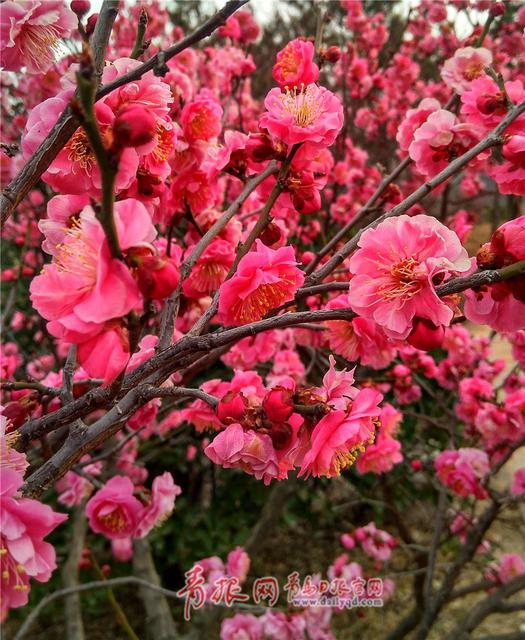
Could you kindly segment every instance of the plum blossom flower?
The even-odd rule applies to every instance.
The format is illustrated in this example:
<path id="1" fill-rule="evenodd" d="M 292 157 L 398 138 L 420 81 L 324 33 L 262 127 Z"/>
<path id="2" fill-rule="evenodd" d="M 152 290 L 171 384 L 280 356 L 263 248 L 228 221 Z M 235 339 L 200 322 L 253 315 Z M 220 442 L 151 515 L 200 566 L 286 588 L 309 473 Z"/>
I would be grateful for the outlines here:
<path id="1" fill-rule="evenodd" d="M 301 469 L 298 475 L 334 477 L 340 475 L 341 471 L 352 465 L 358 456 L 365 448 L 365 444 L 369 444 L 374 441 L 375 425 L 374 420 L 380 413 L 379 405 L 383 396 L 378 392 L 369 388 L 364 388 L 358 392 L 346 411 L 340 410 L 333 410 L 322 418 L 312 432 L 310 448 L 304 456 Z"/>
<path id="2" fill-rule="evenodd" d="M 487 497 L 487 493 L 481 482 L 490 470 L 488 455 L 483 451 L 473 448 L 463 448 L 456 450 L 447 450 L 440 453 L 436 458 L 434 464 L 439 480 L 448 487 L 457 495 L 464 497 L 472 496 L 481 500 Z"/>
<path id="3" fill-rule="evenodd" d="M 80 126 L 68 142 L 60 150 L 56 157 L 43 174 L 41 178 L 57 191 L 66 194 L 100 194 L 102 185 L 101 173 L 86 133 Z M 72 91 L 68 90 L 39 104 L 30 112 L 22 138 L 21 144 L 24 158 L 28 159 L 35 151 L 55 124 L 62 111 L 68 106 Z M 119 192 L 131 186 L 136 174 L 139 163 L 138 152 L 132 148 L 125 148 L 120 155 L 115 189 Z M 112 126 L 116 115 L 105 102 L 100 101 L 95 104 L 95 114 L 103 141 L 109 146 L 112 138 Z"/>
<path id="4" fill-rule="evenodd" d="M 240 424 L 232 424 L 216 436 L 212 442 L 205 448 L 205 454 L 213 462 L 226 468 L 239 468 L 258 479 L 262 479 L 265 485 L 269 484 L 272 478 L 278 478 L 280 474 L 279 462 L 270 436 L 266 434 L 259 434 L 252 430 L 245 431 Z"/>
<path id="5" fill-rule="evenodd" d="M 366 318 L 359 317 L 349 321 L 341 320 L 327 321 L 329 346 L 334 352 L 352 362 L 359 361 L 362 365 L 369 366 L 375 369 L 381 369 L 387 366 L 393 359 L 396 353 L 395 345 L 385 334 L 380 326 L 373 320 Z M 333 299 L 328 303 L 327 308 L 333 309 L 338 308 L 344 308 L 350 306 L 347 295 L 343 295 Z"/>
<path id="6" fill-rule="evenodd" d="M 519 554 L 513 553 L 507 553 L 501 555 L 498 562 L 490 565 L 485 575 L 487 579 L 492 580 L 500 584 L 505 584 L 512 581 L 519 576 L 525 573 L 525 561 Z"/>
<path id="7" fill-rule="evenodd" d="M 89 520 L 90 528 L 96 533 L 101 533 L 110 539 L 131 537 L 135 532 L 144 513 L 144 505 L 133 495 L 134 485 L 129 478 L 121 476 L 114 476 L 106 483 L 102 489 L 98 490 L 86 505 L 86 514 Z"/>
<path id="8" fill-rule="evenodd" d="M 296 291 L 302 284 L 304 280 L 304 273 L 297 267 L 293 247 L 287 246 L 274 250 L 263 244 L 260 240 L 256 240 L 256 249 L 246 254 L 240 261 L 235 275 L 220 286 L 219 314 L 225 324 L 230 325 L 241 325 L 261 319 L 269 311 L 288 301 L 292 300 Z"/>
<path id="9" fill-rule="evenodd" d="M 404 120 L 401 123 L 397 132 L 396 139 L 400 147 L 403 151 L 407 151 L 413 139 L 414 132 L 425 122 L 430 114 L 440 109 L 440 104 L 435 98 L 424 98 L 416 108 L 407 110 Z"/>
<path id="10" fill-rule="evenodd" d="M 516 496 L 525 494 L 525 467 L 522 467 L 515 472 L 513 478 L 512 484 L 510 490 L 511 495 Z"/>
<path id="11" fill-rule="evenodd" d="M 187 103 L 184 107 L 181 114 L 181 123 L 184 135 L 188 141 L 203 140 L 209 140 L 216 137 L 220 134 L 222 127 L 221 123 L 223 111 L 219 103 L 211 98 L 197 97 L 194 101 Z"/>
<path id="12" fill-rule="evenodd" d="M 162 475 L 158 476 L 153 480 L 151 498 L 150 502 L 143 511 L 140 521 L 134 533 L 134 537 L 143 538 L 156 526 L 160 526 L 170 515 L 174 508 L 176 497 L 182 493 L 181 488 L 175 484 L 171 473 L 166 471 Z"/>
<path id="13" fill-rule="evenodd" d="M 482 324 L 487 324 L 498 331 L 509 332 L 514 332 L 525 328 L 525 276 L 521 275 L 508 280 L 465 292 L 466 300 L 464 310 L 466 317 L 474 322 Z M 525 215 L 509 221 L 497 229 L 490 242 L 482 246 L 477 255 L 478 265 L 483 268 L 499 268 L 525 259 Z"/>
<path id="14" fill-rule="evenodd" d="M 466 121 L 482 128 L 486 132 L 496 127 L 508 111 L 509 106 L 507 100 L 507 95 L 513 103 L 518 104 L 525 98 L 525 87 L 521 80 L 508 81 L 504 83 L 505 94 L 494 80 L 486 76 L 482 76 L 472 82 L 468 89 L 461 94 L 461 114 L 465 117 Z M 506 130 L 507 134 L 522 132 L 525 122 L 525 117 L 523 114 L 513 121 Z"/>
<path id="15" fill-rule="evenodd" d="M 452 57 L 445 61 L 441 73 L 443 81 L 460 95 L 469 87 L 471 83 L 485 73 L 484 69 L 492 63 L 492 55 L 490 51 L 483 47 L 474 48 L 472 47 L 458 48 Z"/>
<path id="16" fill-rule="evenodd" d="M 68 515 L 55 512 L 49 507 L 36 500 L 18 497 L 18 491 L 24 482 L 22 476 L 13 469 L 2 466 L 0 470 L 0 511 L 2 515 L 2 528 L 0 536 L 0 565 L 2 592 L 0 615 L 1 622 L 5 619 L 8 609 L 20 607 L 27 603 L 29 591 L 29 579 L 33 578 L 40 582 L 47 582 L 56 567 L 54 547 L 42 539 L 67 519 Z"/>
<path id="17" fill-rule="evenodd" d="M 220 640 L 263 640 L 263 623 L 261 619 L 251 614 L 237 614 L 230 618 L 227 618 L 222 622 L 220 634 Z"/>
<path id="18" fill-rule="evenodd" d="M 314 84 L 310 84 L 299 91 L 295 90 L 283 93 L 278 89 L 272 89 L 266 97 L 264 103 L 267 111 L 261 116 L 259 123 L 260 127 L 267 130 L 274 137 L 290 146 L 300 143 L 309 142 L 322 146 L 330 146 L 335 140 L 343 125 L 343 109 L 340 99 L 328 89 Z"/>
<path id="19" fill-rule="evenodd" d="M 319 76 L 319 69 L 314 60 L 315 51 L 313 43 L 309 41 L 298 38 L 289 42 L 283 49 L 278 52 L 276 57 L 277 61 L 273 68 L 272 73 L 273 77 L 282 89 L 305 86 L 316 82 Z"/>
<path id="20" fill-rule="evenodd" d="M 480 140 L 482 130 L 475 125 L 468 123 L 460 123 L 456 116 L 448 110 L 440 109 L 429 115 L 425 122 L 414 132 L 414 138 L 408 149 L 410 157 L 414 162 L 418 170 L 426 177 L 432 177 L 445 168 L 452 160 L 466 152 Z M 489 152 L 485 152 L 477 156 L 479 161 L 488 157 Z"/>
<path id="21" fill-rule="evenodd" d="M 510 140 L 502 147 L 502 154 L 504 159 L 503 163 L 492 166 L 489 172 L 490 176 L 494 179 L 497 184 L 500 193 L 505 194 L 521 196 L 525 196 L 525 135 L 516 134 L 511 136 Z M 523 123 L 525 126 L 525 119 Z"/>
<path id="22" fill-rule="evenodd" d="M 27 0 L 17 2 L 9 0 L 2 3 L 2 8 L 0 20 L 0 46 L 3 69 L 11 71 L 19 71 L 22 67 L 26 67 L 29 73 L 44 73 L 51 67 L 60 51 L 60 40 L 69 36 L 78 23 L 76 15 L 70 10 L 62 0 Z"/>
<path id="23" fill-rule="evenodd" d="M 354 275 L 351 279 L 348 297 L 351 306 L 359 315 L 373 320 L 382 327 L 388 337 L 403 339 L 408 337 L 415 316 L 426 318 L 436 325 L 449 325 L 453 316 L 453 310 L 435 294 L 435 282 L 441 283 L 451 275 L 470 270 L 470 261 L 466 251 L 452 231 L 432 217 L 421 214 L 413 217 L 405 215 L 386 220 L 376 227 L 363 233 L 357 245 L 361 248 L 351 257 L 350 270 Z"/>
<path id="24" fill-rule="evenodd" d="M 91 207 L 86 207 L 75 224 L 67 232 L 52 263 L 45 266 L 41 274 L 32 280 L 30 290 L 31 300 L 39 313 L 49 321 L 48 328 L 53 335 L 77 343 L 93 337 L 100 332 L 102 324 L 109 320 L 124 316 L 132 309 L 140 305 L 141 299 L 137 284 L 125 264 L 119 260 L 111 258 L 104 232 Z M 128 199 L 115 203 L 114 217 L 121 248 L 125 250 L 133 246 L 151 242 L 156 234 L 149 215 L 143 205 L 137 201 Z"/>
<path id="25" fill-rule="evenodd" d="M 396 543 L 394 538 L 390 534 L 383 530 L 377 528 L 374 522 L 370 522 L 367 526 L 357 528 L 354 532 L 354 537 L 361 545 L 366 554 L 376 560 L 384 562 L 390 559 L 392 551 Z"/>

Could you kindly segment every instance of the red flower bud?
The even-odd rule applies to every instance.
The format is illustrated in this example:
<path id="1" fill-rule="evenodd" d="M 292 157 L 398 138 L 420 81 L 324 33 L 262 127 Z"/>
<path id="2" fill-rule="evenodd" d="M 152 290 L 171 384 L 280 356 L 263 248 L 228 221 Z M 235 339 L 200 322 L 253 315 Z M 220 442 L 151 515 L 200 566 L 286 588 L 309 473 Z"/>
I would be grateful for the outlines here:
<path id="1" fill-rule="evenodd" d="M 95 28 L 98 18 L 99 14 L 98 13 L 94 13 L 88 18 L 85 29 L 86 33 L 87 36 L 91 36 Z"/>
<path id="2" fill-rule="evenodd" d="M 506 9 L 504 2 L 495 2 L 490 8 L 489 13 L 492 17 L 496 17 L 504 14 Z"/>
<path id="3" fill-rule="evenodd" d="M 290 425 L 286 423 L 276 423 L 271 425 L 271 429 L 269 433 L 272 442 L 275 449 L 280 450 L 285 449 L 289 444 L 291 440 L 292 436 L 292 429 Z"/>
<path id="4" fill-rule="evenodd" d="M 329 62 L 333 64 L 337 62 L 340 58 L 342 54 L 341 53 L 341 49 L 337 46 L 333 45 L 328 47 L 324 53 L 324 58 Z"/>
<path id="5" fill-rule="evenodd" d="M 264 411 L 271 422 L 284 422 L 290 417 L 294 410 L 294 405 L 292 399 L 292 393 L 290 390 L 280 386 L 276 386 L 266 394 L 262 404 Z"/>
<path id="6" fill-rule="evenodd" d="M 416 472 L 421 470 L 423 465 L 422 464 L 421 460 L 417 459 L 414 459 L 410 461 L 411 468 Z"/>
<path id="7" fill-rule="evenodd" d="M 407 342 L 414 347 L 423 351 L 428 351 L 441 347 L 443 340 L 445 331 L 442 325 L 437 326 L 427 319 L 416 317 L 414 319 L 412 332 L 410 334 L 407 338 Z"/>
<path id="8" fill-rule="evenodd" d="M 140 260 L 141 264 L 137 267 L 136 274 L 140 292 L 147 298 L 154 300 L 163 300 L 171 294 L 176 288 L 179 282 L 179 268 L 177 263 L 173 258 L 149 255 L 144 257 Z"/>
<path id="9" fill-rule="evenodd" d="M 157 125 L 155 117 L 151 112 L 142 107 L 134 106 L 126 109 L 119 113 L 116 118 L 113 125 L 114 143 L 116 147 L 139 147 L 152 141 L 156 135 Z"/>
<path id="10" fill-rule="evenodd" d="M 262 243 L 269 247 L 272 247 L 282 239 L 283 233 L 281 229 L 276 223 L 270 222 L 265 228 L 258 236 Z"/>
<path id="11" fill-rule="evenodd" d="M 79 19 L 89 11 L 91 6 L 89 0 L 72 0 L 70 4 L 71 10 L 76 14 Z"/>
<path id="12" fill-rule="evenodd" d="M 476 106 L 482 114 L 487 115 L 495 114 L 498 115 L 504 115 L 507 111 L 507 107 L 505 97 L 501 91 L 496 94 L 485 94 L 481 95 L 476 98 Z"/>
<path id="13" fill-rule="evenodd" d="M 228 425 L 242 421 L 247 407 L 247 401 L 242 393 L 230 391 L 220 400 L 216 408 L 216 412 L 217 416 L 222 423 Z"/>
<path id="14" fill-rule="evenodd" d="M 249 136 L 245 149 L 247 156 L 256 162 L 260 162 L 272 159 L 275 157 L 275 150 L 271 139 L 266 133 L 251 133 Z"/>

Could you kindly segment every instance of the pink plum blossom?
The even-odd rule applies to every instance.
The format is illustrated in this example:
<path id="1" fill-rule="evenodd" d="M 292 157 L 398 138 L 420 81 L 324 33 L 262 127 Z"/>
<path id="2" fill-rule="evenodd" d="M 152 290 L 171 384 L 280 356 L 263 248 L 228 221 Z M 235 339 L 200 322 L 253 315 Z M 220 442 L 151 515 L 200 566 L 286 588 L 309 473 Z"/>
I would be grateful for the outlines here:
<path id="1" fill-rule="evenodd" d="M 314 61 L 315 52 L 313 43 L 299 38 L 289 41 L 285 47 L 277 53 L 276 62 L 273 68 L 272 73 L 273 77 L 283 90 L 287 88 L 299 88 L 303 85 L 308 85 L 317 81 L 319 74 L 319 69 Z"/>
<path id="2" fill-rule="evenodd" d="M 0 469 L 0 501 L 1 523 L 0 548 L 0 566 L 2 578 L 2 597 L 0 613 L 0 620 L 4 620 L 9 608 L 21 607 L 27 603 L 29 592 L 29 579 L 33 578 L 40 582 L 47 582 L 56 567 L 55 551 L 51 544 L 43 540 L 50 532 L 67 519 L 67 515 L 55 512 L 49 507 L 36 500 L 19 497 L 18 492 L 23 483 L 22 476 L 14 470 L 3 466 Z"/>
<path id="3" fill-rule="evenodd" d="M 62 0 L 25 0 L 21 2 L 8 0 L 2 4 L 0 24 L 0 43 L 2 66 L 5 70 L 18 71 L 25 66 L 29 73 L 37 74 L 46 72 L 53 64 L 60 50 L 60 40 L 68 37 L 77 25 L 77 19 L 75 15 Z"/>
<path id="4" fill-rule="evenodd" d="M 260 127 L 267 130 L 272 136 L 290 146 L 300 143 L 309 142 L 322 146 L 330 146 L 337 136 L 343 124 L 343 109 L 339 98 L 327 89 L 314 84 L 310 84 L 300 90 L 283 93 L 278 89 L 271 89 L 264 101 L 266 111 L 261 117 L 259 123 Z"/>
<path id="5" fill-rule="evenodd" d="M 297 267 L 293 248 L 288 246 L 275 250 L 271 249 L 257 239 L 255 250 L 246 254 L 240 261 L 235 275 L 220 286 L 219 314 L 225 324 L 232 325 L 241 325 L 261 319 L 269 311 L 288 301 L 293 299 L 296 290 L 302 285 L 304 278 L 303 272 Z"/>
<path id="6" fill-rule="evenodd" d="M 464 90 L 468 89 L 471 83 L 485 73 L 484 69 L 492 63 L 492 55 L 490 51 L 483 47 L 474 48 L 472 47 L 465 47 L 456 50 L 453 57 L 445 61 L 441 73 L 444 82 L 453 89 L 460 95 Z"/>
<path id="7" fill-rule="evenodd" d="M 358 244 L 359 248 L 351 258 L 350 268 L 352 275 L 348 297 L 350 305 L 359 315 L 373 320 L 380 325 L 389 337 L 402 339 L 409 335 L 414 317 L 426 318 L 436 325 L 450 325 L 454 311 L 436 295 L 434 282 L 442 282 L 452 275 L 470 270 L 470 263 L 467 253 L 454 233 L 434 218 L 426 215 L 404 216 L 385 220 L 374 229 L 367 230 L 361 236 Z"/>

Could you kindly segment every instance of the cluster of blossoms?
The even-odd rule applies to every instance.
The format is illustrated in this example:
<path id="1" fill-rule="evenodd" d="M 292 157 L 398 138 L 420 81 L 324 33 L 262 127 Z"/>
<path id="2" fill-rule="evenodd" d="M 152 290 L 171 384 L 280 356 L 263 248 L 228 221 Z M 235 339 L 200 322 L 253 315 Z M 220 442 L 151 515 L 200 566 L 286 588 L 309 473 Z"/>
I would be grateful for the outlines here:
<path id="1" fill-rule="evenodd" d="M 163 449 L 166 437 L 188 435 L 186 461 L 193 471 L 201 461 L 252 476 L 266 485 L 289 478 L 333 478 L 350 469 L 354 482 L 372 483 L 385 474 L 404 473 L 415 486 L 430 474 L 458 498 L 488 500 L 491 476 L 525 438 L 525 215 L 517 198 L 525 194 L 525 111 L 515 117 L 492 147 L 487 145 L 434 190 L 439 203 L 408 197 L 452 163 L 488 137 L 525 100 L 525 9 L 519 9 L 495 31 L 459 39 L 448 25 L 446 2 L 425 0 L 413 10 L 398 49 L 390 56 L 388 22 L 383 12 L 366 13 L 361 0 L 342 0 L 340 8 L 349 37 L 342 48 L 297 36 L 276 53 L 271 73 L 276 86 L 262 93 L 252 80 L 257 68 L 249 49 L 261 34 L 250 10 L 237 11 L 218 29 L 213 46 L 187 48 L 143 74 L 134 46 L 140 6 L 120 7 L 100 75 L 103 96 L 93 103 L 93 123 L 114 175 L 108 200 L 107 180 L 76 93 L 78 79 L 98 81 L 86 42 L 98 21 L 85 1 L 7 0 L 1 4 L 0 33 L 2 71 L 0 182 L 4 188 L 47 140 L 69 106 L 81 124 L 57 152 L 1 232 L 8 249 L 1 280 L 13 293 L 6 303 L 6 340 L 1 346 L 2 414 L 7 421 L 0 440 L 2 518 L 1 545 L 2 614 L 27 602 L 30 578 L 47 582 L 56 566 L 54 549 L 44 538 L 67 517 L 21 493 L 28 461 L 20 449 L 35 445 L 34 463 L 54 465 L 53 450 L 42 434 L 67 449 L 57 430 L 73 423 L 66 406 L 80 407 L 83 445 L 53 479 L 59 503 L 71 508 L 84 505 L 91 533 L 107 537 L 118 561 L 132 558 L 133 540 L 143 538 L 170 516 L 185 480 L 183 470 L 173 468 L 148 480 L 146 446 Z M 238 615 L 223 622 L 222 638 L 330 638 L 331 608 L 307 608 L 299 614 Z M 347 551 L 357 548 L 383 567 L 398 542 L 372 522 L 342 536 Z M 178 26 L 168 34 L 169 15 L 162 2 L 150 1 L 143 59 L 185 35 Z M 240 547 L 224 562 L 216 556 L 203 559 L 208 597 L 217 578 L 246 580 L 251 561 Z M 477 253 L 475 199 L 487 210 L 489 196 L 508 195 L 509 211 L 496 199 L 492 230 Z M 492 338 L 470 335 L 468 321 L 493 328 L 516 363 L 513 369 L 492 354 Z M 363 579 L 366 570 L 344 553 L 329 567 L 328 578 Z M 497 585 L 523 572 L 523 560 L 504 556 L 488 571 Z M 518 469 L 505 492 L 510 503 L 525 496 L 525 469 Z M 463 540 L 476 521 L 457 512 L 449 528 Z M 407 171 L 377 191 L 396 152 Z M 430 79 L 420 61 L 434 54 L 441 71 Z M 376 218 L 346 245 L 356 225 L 373 212 Z M 482 13 L 490 8 L 486 0 L 458 0 Z M 26 288 L 32 309 L 15 297 Z M 115 417 L 100 439 L 100 424 Z M 472 286 L 453 288 L 475 274 Z"/>
<path id="2" fill-rule="evenodd" d="M 37 500 L 23 497 L 20 490 L 24 482 L 24 474 L 29 464 L 25 456 L 13 449 L 5 434 L 11 425 L 3 413 L 0 417 L 0 507 L 1 519 L 0 542 L 0 580 L 2 596 L 0 610 L 0 622 L 6 618 L 9 609 L 23 606 L 28 603 L 31 579 L 47 583 L 56 567 L 56 554 L 53 545 L 43 539 L 68 518 L 67 514 L 57 513 L 50 507 Z"/>

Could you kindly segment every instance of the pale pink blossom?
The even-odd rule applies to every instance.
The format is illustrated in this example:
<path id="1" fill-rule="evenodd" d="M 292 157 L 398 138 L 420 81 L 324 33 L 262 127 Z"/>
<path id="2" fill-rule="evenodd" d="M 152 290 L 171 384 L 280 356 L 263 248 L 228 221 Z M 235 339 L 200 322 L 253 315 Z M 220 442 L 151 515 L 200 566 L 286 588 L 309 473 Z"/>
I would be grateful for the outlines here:
<path id="1" fill-rule="evenodd" d="M 419 172 L 429 179 L 447 167 L 452 160 L 463 154 L 480 140 L 482 136 L 482 130 L 475 125 L 468 123 L 460 123 L 457 117 L 451 112 L 443 109 L 439 109 L 429 115 L 427 119 L 414 133 L 414 138 L 408 149 L 410 157 L 414 162 Z M 477 156 L 477 161 L 487 158 L 489 152 L 484 152 Z"/>
<path id="2" fill-rule="evenodd" d="M 438 101 L 433 98 L 424 98 L 416 108 L 407 110 L 404 120 L 400 124 L 396 137 L 399 146 L 403 151 L 407 151 L 413 139 L 414 133 L 427 119 L 430 114 L 440 109 L 440 105 Z"/>
<path id="3" fill-rule="evenodd" d="M 445 61 L 441 73 L 443 81 L 460 95 L 469 88 L 472 81 L 485 74 L 485 67 L 489 66 L 492 62 L 492 55 L 490 51 L 483 47 L 474 48 L 472 47 L 465 47 L 456 50 L 453 57 Z"/>
<path id="4" fill-rule="evenodd" d="M 426 318 L 436 325 L 449 325 L 453 317 L 453 310 L 436 295 L 434 281 L 442 282 L 452 275 L 470 270 L 468 254 L 452 231 L 432 217 L 421 214 L 413 217 L 405 215 L 386 220 L 376 227 L 363 233 L 358 244 L 359 248 L 352 257 L 350 263 L 351 278 L 348 298 L 351 306 L 359 315 L 373 320 L 380 325 L 389 337 L 402 339 L 409 335 L 415 317 Z"/>
<path id="5" fill-rule="evenodd" d="M 226 565 L 226 572 L 228 576 L 237 577 L 241 583 L 245 582 L 250 566 L 250 558 L 243 547 L 238 546 L 233 550 L 228 553 Z"/>
<path id="6" fill-rule="evenodd" d="M 181 488 L 175 484 L 171 474 L 167 471 L 156 477 L 153 481 L 150 501 L 143 511 L 137 527 L 133 535 L 138 538 L 143 538 L 155 527 L 161 526 L 173 511 L 176 497 L 182 492 Z"/>
<path id="7" fill-rule="evenodd" d="M 232 617 L 222 621 L 220 635 L 220 640 L 263 640 L 263 624 L 260 618 L 258 618 L 251 614 L 236 614 Z"/>
<path id="8" fill-rule="evenodd" d="M 515 472 L 513 478 L 512 484 L 510 490 L 511 495 L 516 496 L 525 494 L 525 467 L 522 467 Z"/>
<path id="9" fill-rule="evenodd" d="M 47 582 L 56 567 L 55 551 L 51 544 L 42 539 L 67 519 L 67 515 L 54 512 L 50 507 L 32 499 L 20 498 L 18 492 L 23 483 L 22 476 L 14 470 L 3 466 L 0 469 L 0 503 L 1 523 L 0 546 L 0 568 L 2 579 L 2 596 L 0 614 L 0 621 L 4 620 L 9 608 L 16 608 L 27 604 L 30 586 L 29 581 L 31 577 L 40 582 Z"/>
<path id="10" fill-rule="evenodd" d="M 278 460 L 270 435 L 260 434 L 252 430 L 245 431 L 240 424 L 232 424 L 218 434 L 205 450 L 205 454 L 213 462 L 226 468 L 239 468 L 258 479 L 262 479 L 267 486 L 273 478 L 280 478 L 281 474 Z"/>
<path id="11" fill-rule="evenodd" d="M 0 13 L 0 45 L 2 66 L 5 70 L 18 71 L 26 66 L 28 73 L 45 73 L 55 61 L 61 51 L 61 39 L 68 37 L 77 26 L 77 18 L 62 0 L 25 0 L 16 2 L 11 0 L 2 3 L 2 9 Z"/>
<path id="12" fill-rule="evenodd" d="M 365 553 L 374 559 L 384 562 L 390 559 L 394 547 L 396 543 L 394 538 L 387 532 L 377 528 L 374 522 L 370 522 L 367 526 L 356 528 L 354 532 L 354 537 L 361 545 Z"/>

